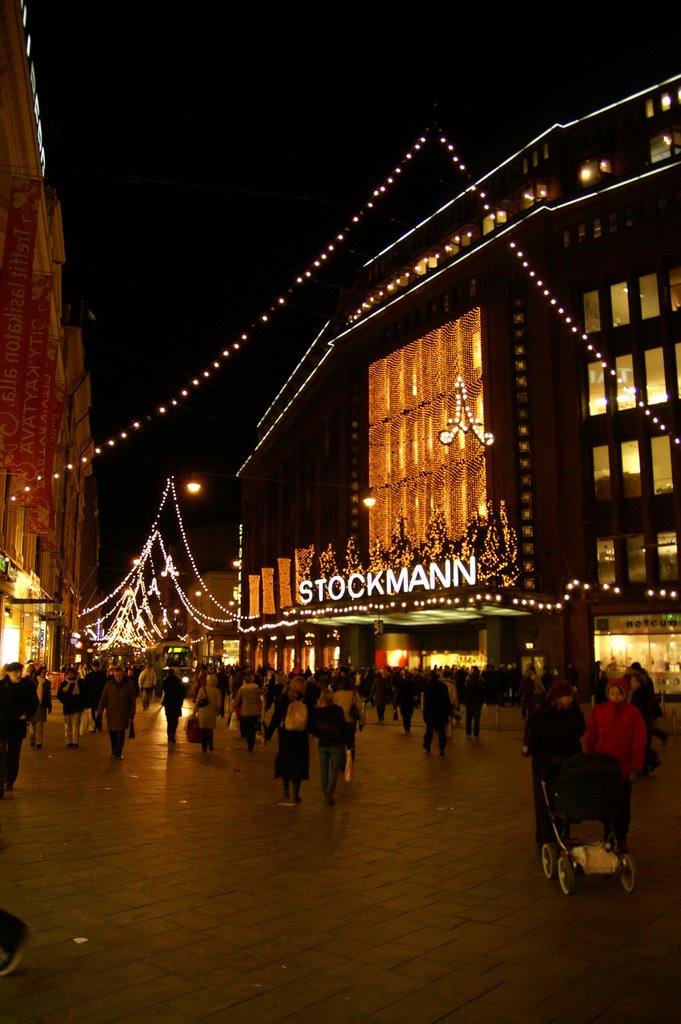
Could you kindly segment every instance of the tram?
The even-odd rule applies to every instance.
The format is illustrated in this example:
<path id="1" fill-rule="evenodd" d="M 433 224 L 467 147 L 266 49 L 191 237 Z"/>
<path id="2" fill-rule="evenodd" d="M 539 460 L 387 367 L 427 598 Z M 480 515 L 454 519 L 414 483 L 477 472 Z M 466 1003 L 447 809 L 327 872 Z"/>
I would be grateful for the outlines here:
<path id="1" fill-rule="evenodd" d="M 189 684 L 191 676 L 191 663 L 192 655 L 191 646 L 178 640 L 166 640 L 146 649 L 146 658 L 154 666 L 160 685 L 164 681 L 169 669 L 173 669 L 175 673 L 185 686 Z"/>

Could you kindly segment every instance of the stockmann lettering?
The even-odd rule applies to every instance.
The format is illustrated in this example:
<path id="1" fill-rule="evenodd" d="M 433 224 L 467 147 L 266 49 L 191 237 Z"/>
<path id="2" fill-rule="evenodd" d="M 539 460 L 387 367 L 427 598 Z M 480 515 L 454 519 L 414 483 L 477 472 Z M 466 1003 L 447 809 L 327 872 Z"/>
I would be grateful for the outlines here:
<path id="1" fill-rule="evenodd" d="M 471 556 L 468 566 L 458 559 L 446 560 L 442 565 L 432 562 L 428 567 L 420 563 L 412 568 L 404 567 L 398 570 L 388 569 L 365 573 L 352 573 L 347 579 L 337 574 L 328 579 L 304 580 L 299 583 L 299 599 L 301 604 L 309 604 L 315 597 L 320 601 L 340 601 L 346 598 L 357 600 L 364 598 L 395 595 L 401 593 L 410 594 L 419 588 L 429 591 L 440 589 L 456 588 L 464 584 L 471 586 L 476 585 L 476 559 Z"/>

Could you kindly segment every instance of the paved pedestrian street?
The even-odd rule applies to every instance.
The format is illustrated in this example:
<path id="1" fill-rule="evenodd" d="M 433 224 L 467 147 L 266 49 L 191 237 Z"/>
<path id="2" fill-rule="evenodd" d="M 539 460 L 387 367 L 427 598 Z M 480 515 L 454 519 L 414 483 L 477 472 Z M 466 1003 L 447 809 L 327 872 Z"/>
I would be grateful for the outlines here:
<path id="1" fill-rule="evenodd" d="M 0 905 L 28 921 L 34 936 L 19 970 L 0 982 L 0 1024 L 97 1024 L 114 1021 L 124 1024 L 271 1024 L 284 1020 L 302 1024 L 517 1024 L 643 1024 L 677 1019 L 681 1008 L 681 738 L 670 737 L 659 772 L 635 785 L 630 848 L 638 866 L 639 886 L 628 895 L 617 877 L 580 876 L 570 898 L 544 877 L 534 849 L 530 763 L 521 757 L 522 725 L 517 708 L 503 708 L 498 731 L 493 708 L 484 710 L 480 741 L 471 740 L 457 727 L 444 758 L 425 754 L 419 720 L 410 736 L 391 721 L 379 727 L 372 709 L 359 741 L 355 777 L 339 784 L 335 808 L 322 801 L 315 742 L 311 743 L 311 775 L 298 806 L 285 802 L 272 772 L 277 739 L 251 753 L 220 719 L 214 753 L 203 754 L 179 732 L 175 750 L 166 748 L 164 714 L 157 705 L 136 715 L 137 739 L 126 742 L 122 763 L 111 758 L 107 734 L 85 735 L 78 749 L 65 749 L 61 715 L 50 716 L 42 751 L 24 744 L 19 782 L 1 804 Z"/>

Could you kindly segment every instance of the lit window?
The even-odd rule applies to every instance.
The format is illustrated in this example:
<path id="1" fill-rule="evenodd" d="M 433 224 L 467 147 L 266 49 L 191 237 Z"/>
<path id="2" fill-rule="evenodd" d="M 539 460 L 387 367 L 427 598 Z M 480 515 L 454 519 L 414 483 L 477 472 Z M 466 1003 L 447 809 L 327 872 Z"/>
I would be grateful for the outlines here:
<path id="1" fill-rule="evenodd" d="M 662 110 L 665 111 L 670 109 L 672 104 L 672 99 L 670 94 L 667 93 L 662 95 L 660 99 Z"/>
<path id="2" fill-rule="evenodd" d="M 595 217 L 593 223 L 593 238 L 600 238 L 602 234 L 602 229 L 601 220 L 599 217 Z"/>
<path id="3" fill-rule="evenodd" d="M 622 475 L 623 481 L 623 490 L 625 498 L 636 498 L 641 496 L 641 483 L 639 450 L 638 443 L 635 439 L 634 441 L 621 442 Z"/>
<path id="4" fill-rule="evenodd" d="M 678 580 L 678 564 L 677 541 L 676 534 L 672 532 L 661 532 L 657 534 L 659 577 L 660 581 Z"/>
<path id="5" fill-rule="evenodd" d="M 647 403 L 651 405 L 666 402 L 668 397 L 666 389 L 663 352 L 661 347 L 645 351 L 646 387 Z"/>
<path id="6" fill-rule="evenodd" d="M 670 303 L 672 312 L 681 309 L 681 266 L 671 267 L 669 273 L 669 287 Z"/>
<path id="7" fill-rule="evenodd" d="M 670 441 L 669 436 L 663 435 L 651 438 L 651 449 L 653 474 L 654 494 L 670 493 L 673 489 Z"/>
<path id="8" fill-rule="evenodd" d="M 681 131 L 675 127 L 656 133 L 650 138 L 650 157 L 651 163 L 657 163 L 678 155 L 681 150 Z"/>
<path id="9" fill-rule="evenodd" d="M 597 289 L 583 293 L 584 325 L 586 333 L 593 333 L 601 330 L 601 325 L 599 295 Z"/>
<path id="10" fill-rule="evenodd" d="M 625 355 L 616 358 L 617 390 L 617 405 L 618 411 L 635 407 L 636 403 L 636 395 L 634 381 L 633 360 L 631 355 Z"/>
<path id="11" fill-rule="evenodd" d="M 607 401 L 605 391 L 605 386 L 603 366 L 600 362 L 595 362 L 588 365 L 589 408 L 589 414 L 593 416 L 605 413 L 607 408 Z"/>
<path id="12" fill-rule="evenodd" d="M 603 446 L 597 446 L 593 448 L 594 479 L 596 499 L 600 501 L 603 500 L 611 500 L 610 471 L 608 445 Z"/>
<path id="13" fill-rule="evenodd" d="M 648 319 L 659 316 L 660 312 L 657 279 L 657 274 L 647 274 L 639 277 L 639 289 L 641 305 L 641 315 L 642 319 Z"/>
<path id="14" fill-rule="evenodd" d="M 578 242 L 581 243 L 585 241 L 587 236 L 587 231 L 585 223 L 579 223 L 577 229 Z"/>
<path id="15" fill-rule="evenodd" d="M 615 567 L 615 559 L 614 538 L 597 538 L 597 556 L 598 578 L 599 583 L 614 584 L 616 580 Z"/>
<path id="16" fill-rule="evenodd" d="M 587 186 L 598 180 L 598 162 L 595 160 L 590 160 L 579 166 L 579 178 L 580 182 L 583 186 Z"/>
<path id="17" fill-rule="evenodd" d="M 626 281 L 622 281 L 610 286 L 612 313 L 612 325 L 616 327 L 629 324 L 630 320 L 628 296 L 628 289 Z"/>
<path id="18" fill-rule="evenodd" d="M 484 217 L 482 223 L 482 229 L 483 235 L 489 234 L 495 229 L 496 225 L 495 213 L 490 213 Z"/>
<path id="19" fill-rule="evenodd" d="M 629 583 L 640 583 L 646 581 L 644 539 L 642 534 L 638 534 L 627 538 L 627 575 Z"/>
<path id="20" fill-rule="evenodd" d="M 647 98 L 645 106 L 645 113 L 647 118 L 653 117 L 655 112 L 654 107 L 654 100 L 651 98 Z"/>
<path id="21" fill-rule="evenodd" d="M 610 234 L 616 233 L 618 229 L 618 220 L 616 212 L 610 212 L 608 216 L 608 229 Z"/>
<path id="22" fill-rule="evenodd" d="M 567 228 L 563 228 L 562 234 L 562 238 L 563 248 L 567 248 L 570 247 L 571 241 L 571 232 L 569 227 L 565 227 Z"/>

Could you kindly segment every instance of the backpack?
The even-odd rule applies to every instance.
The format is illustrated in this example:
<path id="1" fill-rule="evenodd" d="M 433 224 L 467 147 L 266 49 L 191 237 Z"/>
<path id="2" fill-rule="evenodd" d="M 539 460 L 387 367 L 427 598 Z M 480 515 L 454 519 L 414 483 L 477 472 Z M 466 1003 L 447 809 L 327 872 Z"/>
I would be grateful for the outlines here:
<path id="1" fill-rule="evenodd" d="M 289 703 L 284 723 L 284 727 L 286 731 L 306 731 L 308 722 L 308 709 L 306 704 L 301 700 L 294 700 Z"/>

